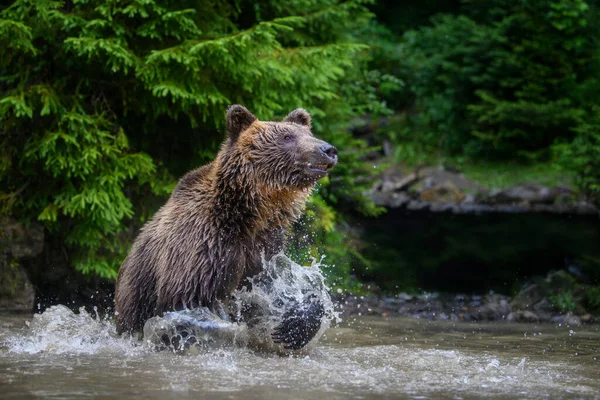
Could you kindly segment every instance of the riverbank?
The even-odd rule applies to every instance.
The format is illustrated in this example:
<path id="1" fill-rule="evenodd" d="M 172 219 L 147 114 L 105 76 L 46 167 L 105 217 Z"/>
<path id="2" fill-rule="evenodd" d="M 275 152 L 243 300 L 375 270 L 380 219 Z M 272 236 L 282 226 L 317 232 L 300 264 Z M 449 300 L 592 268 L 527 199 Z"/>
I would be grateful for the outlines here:
<path id="1" fill-rule="evenodd" d="M 383 317 L 392 316 L 400 316 L 431 320 L 475 321 L 540 322 L 577 326 L 583 324 L 600 323 L 600 311 L 598 305 L 600 301 L 600 290 L 598 286 L 585 283 L 585 277 L 573 266 L 571 272 L 564 270 L 551 271 L 545 276 L 539 276 L 525 283 L 517 293 L 512 297 L 490 291 L 483 295 L 454 294 L 435 292 L 414 295 L 406 293 L 399 293 L 394 295 L 374 294 L 383 292 L 372 283 L 364 288 L 372 294 L 362 295 L 338 295 L 337 300 L 342 316 L 378 315 Z"/>
<path id="2" fill-rule="evenodd" d="M 512 184 L 504 179 L 492 179 L 492 172 L 483 173 L 479 171 L 470 175 L 481 180 L 467 178 L 466 174 L 453 168 L 444 166 L 415 168 L 393 164 L 384 171 L 381 177 L 366 194 L 375 204 L 389 209 L 397 208 L 415 211 L 426 211 L 434 213 L 475 214 L 489 213 L 512 214 L 534 213 L 568 215 L 600 216 L 600 209 L 572 187 L 558 184 L 550 185 L 528 180 L 520 174 L 527 169 L 509 169 L 517 177 Z M 488 187 L 489 184 L 502 184 L 502 187 Z M 493 171 L 498 174 L 505 171 Z M 543 181 L 541 176 L 535 177 Z M 385 164 L 384 160 L 379 163 Z"/>
<path id="3" fill-rule="evenodd" d="M 401 316 L 429 320 L 448 320 L 474 322 L 479 321 L 536 322 L 542 322 L 578 326 L 582 324 L 600 323 L 600 315 L 595 315 L 588 313 L 577 315 L 571 312 L 542 311 L 513 309 L 510 297 L 497 294 L 477 295 L 428 293 L 420 295 L 410 295 L 403 292 L 393 296 L 373 295 L 358 296 L 354 295 L 349 295 L 339 300 L 341 314 L 342 318 L 352 316 L 361 316 L 376 315 L 384 317 Z"/>

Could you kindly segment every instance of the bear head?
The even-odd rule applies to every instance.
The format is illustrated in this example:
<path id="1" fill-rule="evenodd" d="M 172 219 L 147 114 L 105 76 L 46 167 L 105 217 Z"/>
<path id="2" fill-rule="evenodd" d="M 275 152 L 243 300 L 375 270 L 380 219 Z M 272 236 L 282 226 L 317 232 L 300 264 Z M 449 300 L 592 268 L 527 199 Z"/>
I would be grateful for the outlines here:
<path id="1" fill-rule="evenodd" d="M 311 131 L 311 118 L 306 110 L 299 108 L 293 111 L 280 122 L 272 122 L 260 121 L 249 111 L 241 105 L 233 105 L 227 109 L 227 131 L 228 139 L 226 146 L 235 149 L 244 164 L 245 169 L 251 169 L 262 184 L 276 188 L 294 187 L 301 188 L 310 187 L 319 179 L 327 175 L 328 171 L 336 165 L 338 160 L 336 148 L 330 144 L 314 137 Z"/>

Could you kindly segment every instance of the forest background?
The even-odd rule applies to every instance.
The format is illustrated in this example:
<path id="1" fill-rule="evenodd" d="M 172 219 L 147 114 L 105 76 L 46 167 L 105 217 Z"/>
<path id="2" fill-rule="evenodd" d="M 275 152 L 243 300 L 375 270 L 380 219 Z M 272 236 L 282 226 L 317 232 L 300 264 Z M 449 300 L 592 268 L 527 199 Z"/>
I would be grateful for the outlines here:
<path id="1" fill-rule="evenodd" d="M 223 139 L 224 112 L 229 104 L 242 103 L 263 120 L 278 119 L 299 106 L 313 115 L 314 134 L 338 146 L 341 161 L 330 177 L 322 180 L 295 232 L 300 244 L 289 250 L 300 261 L 326 254 L 331 285 L 359 291 L 358 270 L 377 267 L 360 250 L 350 225 L 353 218 L 378 216 L 385 212 L 364 195 L 387 165 L 451 165 L 479 178 L 509 181 L 528 178 L 567 182 L 589 201 L 600 203 L 600 26 L 597 0 L 408 0 L 404 1 L 332 0 L 251 1 L 149 0 L 18 0 L 0 5 L 0 213 L 6 218 L 43 224 L 46 246 L 63 253 L 70 266 L 91 280 L 112 281 L 138 230 L 165 201 L 180 175 L 211 160 Z M 373 161 L 385 142 L 391 146 L 393 155 Z"/>

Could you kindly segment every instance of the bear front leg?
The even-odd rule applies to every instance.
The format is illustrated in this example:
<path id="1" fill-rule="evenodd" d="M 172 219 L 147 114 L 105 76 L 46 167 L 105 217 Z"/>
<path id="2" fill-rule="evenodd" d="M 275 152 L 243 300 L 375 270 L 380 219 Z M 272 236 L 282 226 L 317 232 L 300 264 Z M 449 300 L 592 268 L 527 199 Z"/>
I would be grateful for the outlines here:
<path id="1" fill-rule="evenodd" d="M 268 261 L 275 255 L 282 251 L 285 246 L 286 234 L 286 230 L 282 228 L 277 228 L 279 229 L 265 230 L 257 234 L 257 241 L 255 244 L 255 249 L 252 255 L 247 261 L 244 271 L 240 286 L 246 286 L 250 290 L 247 279 L 255 276 L 264 270 L 263 258 Z"/>
<path id="2" fill-rule="evenodd" d="M 281 324 L 276 327 L 272 334 L 272 338 L 275 343 L 283 343 L 286 349 L 299 350 L 308 344 L 315 336 L 321 327 L 322 318 L 324 314 L 324 307 L 321 301 L 317 296 L 313 294 L 306 299 L 302 304 L 294 306 L 283 314 Z"/>

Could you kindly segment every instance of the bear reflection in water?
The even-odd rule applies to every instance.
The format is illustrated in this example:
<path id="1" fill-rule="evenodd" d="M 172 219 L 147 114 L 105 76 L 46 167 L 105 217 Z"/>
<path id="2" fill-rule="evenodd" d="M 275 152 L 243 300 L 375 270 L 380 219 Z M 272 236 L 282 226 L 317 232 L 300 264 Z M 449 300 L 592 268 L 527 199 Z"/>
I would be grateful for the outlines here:
<path id="1" fill-rule="evenodd" d="M 309 350 L 329 326 L 332 319 L 336 317 L 330 297 L 318 264 L 314 263 L 309 267 L 302 267 L 281 253 L 268 262 L 264 261 L 265 269 L 250 280 L 248 287 L 233 293 L 234 300 L 228 312 L 216 313 L 205 307 L 163 313 L 162 317 L 157 316 L 149 319 L 145 324 L 143 332 L 145 340 L 155 346 L 156 350 L 169 349 L 178 353 L 194 352 L 224 347 L 249 347 L 256 350 L 276 353 L 284 355 L 300 349 Z"/>

